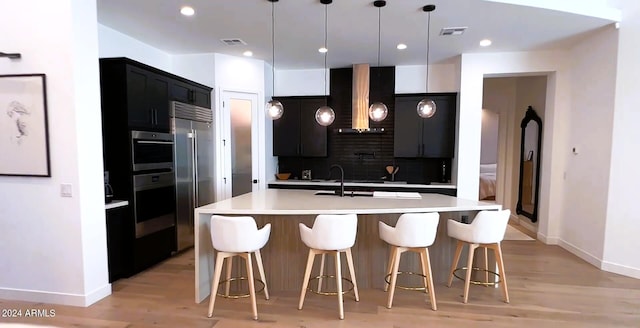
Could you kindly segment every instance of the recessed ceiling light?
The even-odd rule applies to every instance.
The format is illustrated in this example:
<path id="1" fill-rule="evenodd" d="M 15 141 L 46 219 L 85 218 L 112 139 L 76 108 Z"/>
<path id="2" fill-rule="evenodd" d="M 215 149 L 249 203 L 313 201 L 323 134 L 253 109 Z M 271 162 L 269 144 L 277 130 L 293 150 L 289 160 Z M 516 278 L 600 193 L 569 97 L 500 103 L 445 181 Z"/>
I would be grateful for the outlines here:
<path id="1" fill-rule="evenodd" d="M 243 52 L 243 55 L 247 57 L 251 57 L 253 56 L 253 52 L 251 51 L 247 51 Z"/>
<path id="2" fill-rule="evenodd" d="M 322 47 L 317 50 L 321 53 L 325 53 L 328 52 L 328 49 L 324 47 Z"/>
<path id="3" fill-rule="evenodd" d="M 183 6 L 180 10 L 181 14 L 187 16 L 192 16 L 195 14 L 195 10 L 192 7 L 188 6 Z"/>
<path id="4" fill-rule="evenodd" d="M 492 43 L 492 41 L 488 39 L 485 39 L 481 40 L 479 44 L 481 45 L 479 46 L 485 47 L 490 46 Z"/>
<path id="5" fill-rule="evenodd" d="M 399 50 L 403 50 L 407 48 L 407 45 L 402 43 L 401 43 L 397 45 L 397 49 Z"/>

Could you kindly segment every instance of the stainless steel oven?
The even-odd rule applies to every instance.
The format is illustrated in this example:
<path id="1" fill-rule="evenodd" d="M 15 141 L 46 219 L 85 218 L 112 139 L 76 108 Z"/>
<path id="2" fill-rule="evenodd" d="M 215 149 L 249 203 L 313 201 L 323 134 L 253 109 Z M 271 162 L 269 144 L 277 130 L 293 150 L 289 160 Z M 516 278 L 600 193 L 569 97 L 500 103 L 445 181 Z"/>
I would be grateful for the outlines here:
<path id="1" fill-rule="evenodd" d="M 151 132 L 145 131 L 131 131 L 132 170 L 135 172 L 150 170 L 173 170 L 173 155 L 174 139 L 172 134 L 166 133 Z"/>
<path id="2" fill-rule="evenodd" d="M 139 238 L 167 228 L 175 226 L 176 219 L 175 182 L 174 171 L 133 175 L 134 191 L 133 200 L 135 223 L 135 237 Z"/>

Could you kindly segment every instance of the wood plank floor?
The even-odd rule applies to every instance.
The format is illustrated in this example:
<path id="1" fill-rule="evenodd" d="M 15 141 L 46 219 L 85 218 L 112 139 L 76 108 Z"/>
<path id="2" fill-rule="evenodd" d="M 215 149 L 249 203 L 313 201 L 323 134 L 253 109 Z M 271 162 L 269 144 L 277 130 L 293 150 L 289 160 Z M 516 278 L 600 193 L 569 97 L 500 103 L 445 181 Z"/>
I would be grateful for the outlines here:
<path id="1" fill-rule="evenodd" d="M 207 302 L 195 305 L 193 288 L 194 270 L 193 251 L 188 251 L 129 279 L 121 279 L 113 285 L 113 294 L 88 308 L 0 300 L 0 309 L 55 309 L 55 317 L 14 319 L 0 318 L 0 322 L 61 327 L 284 327 L 314 328 L 319 327 L 457 327 L 564 327 L 640 327 L 640 281 L 599 270 L 557 246 L 549 246 L 536 241 L 504 241 L 503 246 L 511 303 L 504 304 L 500 289 L 472 285 L 468 305 L 461 302 L 463 283 L 456 280 L 451 288 L 438 284 L 436 288 L 438 311 L 431 311 L 427 294 L 411 291 L 397 290 L 392 309 L 385 309 L 386 293 L 376 289 L 361 290 L 359 303 L 355 302 L 351 293 L 345 296 L 345 320 L 338 320 L 337 298 L 308 293 L 304 309 L 297 310 L 298 292 L 273 293 L 267 302 L 261 293 L 258 298 L 259 321 L 251 321 L 251 309 L 248 299 L 236 300 L 217 298 L 214 318 L 206 318 Z"/>

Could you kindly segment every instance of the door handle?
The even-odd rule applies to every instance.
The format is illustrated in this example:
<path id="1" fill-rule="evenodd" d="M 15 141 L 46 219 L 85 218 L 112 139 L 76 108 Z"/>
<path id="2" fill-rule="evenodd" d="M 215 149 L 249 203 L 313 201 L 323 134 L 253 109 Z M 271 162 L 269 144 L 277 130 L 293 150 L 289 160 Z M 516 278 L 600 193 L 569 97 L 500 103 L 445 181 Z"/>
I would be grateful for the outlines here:
<path id="1" fill-rule="evenodd" d="M 255 184 L 256 184 L 260 181 L 257 179 L 255 179 L 251 181 Z"/>

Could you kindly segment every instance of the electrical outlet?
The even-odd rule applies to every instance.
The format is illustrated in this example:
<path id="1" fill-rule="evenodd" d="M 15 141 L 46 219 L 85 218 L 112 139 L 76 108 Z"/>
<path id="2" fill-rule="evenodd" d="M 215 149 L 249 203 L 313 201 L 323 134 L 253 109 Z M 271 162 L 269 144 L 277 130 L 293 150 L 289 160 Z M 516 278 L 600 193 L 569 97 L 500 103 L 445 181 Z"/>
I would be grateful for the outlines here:
<path id="1" fill-rule="evenodd" d="M 62 197 L 72 197 L 72 184 L 68 184 L 65 183 L 61 184 L 61 186 L 60 193 Z"/>

